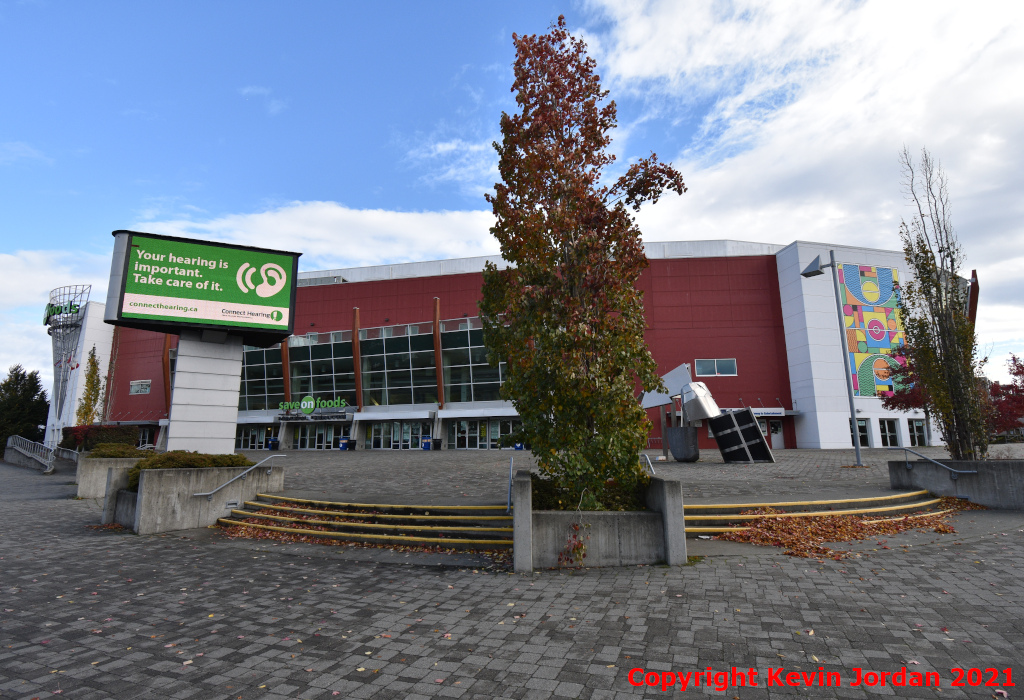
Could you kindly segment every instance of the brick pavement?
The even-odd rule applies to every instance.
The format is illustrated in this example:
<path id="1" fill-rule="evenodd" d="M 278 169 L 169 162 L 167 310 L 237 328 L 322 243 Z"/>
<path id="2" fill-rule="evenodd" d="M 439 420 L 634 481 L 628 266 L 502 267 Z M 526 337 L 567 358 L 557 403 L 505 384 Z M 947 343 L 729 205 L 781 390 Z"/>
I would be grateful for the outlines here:
<path id="1" fill-rule="evenodd" d="M 631 686 L 627 675 L 634 666 L 657 672 L 756 667 L 762 685 L 723 692 L 691 689 L 681 695 L 744 698 L 897 696 L 954 698 L 992 696 L 993 688 L 951 688 L 950 667 L 1011 668 L 1024 679 L 1024 577 L 1024 514 L 964 513 L 983 525 L 968 535 L 909 534 L 911 548 L 867 551 L 864 558 L 825 563 L 783 557 L 769 550 L 709 558 L 684 568 L 651 567 L 512 575 L 460 568 L 353 561 L 337 557 L 337 548 L 230 541 L 209 530 L 145 537 L 88 528 L 100 519 L 96 502 L 72 500 L 68 481 L 0 464 L 0 698 L 212 698 L 608 698 L 663 695 L 660 690 Z M 892 672 L 905 665 L 912 671 L 940 671 L 942 689 L 850 688 L 853 667 Z M 824 669 L 842 673 L 842 688 L 763 687 L 766 671 L 781 666 L 793 671 Z M 484 485 L 489 471 L 467 472 Z M 852 470 L 871 487 L 866 470 Z M 809 462 L 791 471 L 817 469 Z"/>

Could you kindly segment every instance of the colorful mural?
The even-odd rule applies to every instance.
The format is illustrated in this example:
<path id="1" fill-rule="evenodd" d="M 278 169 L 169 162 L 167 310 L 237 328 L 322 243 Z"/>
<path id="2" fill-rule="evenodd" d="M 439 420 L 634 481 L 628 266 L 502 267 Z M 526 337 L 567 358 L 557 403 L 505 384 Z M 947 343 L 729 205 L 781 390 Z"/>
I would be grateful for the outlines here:
<path id="1" fill-rule="evenodd" d="M 893 391 L 892 370 L 905 363 L 904 358 L 894 357 L 894 352 L 905 343 L 905 337 L 898 306 L 899 294 L 898 269 L 840 263 L 839 278 L 849 353 L 849 359 L 855 395 L 867 397 L 891 395 Z"/>

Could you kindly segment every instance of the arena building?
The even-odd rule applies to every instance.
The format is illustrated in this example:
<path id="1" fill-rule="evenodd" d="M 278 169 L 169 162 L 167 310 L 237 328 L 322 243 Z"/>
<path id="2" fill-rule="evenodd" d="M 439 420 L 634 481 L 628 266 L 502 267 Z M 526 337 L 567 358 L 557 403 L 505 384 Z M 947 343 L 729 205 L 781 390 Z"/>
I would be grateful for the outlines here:
<path id="1" fill-rule="evenodd" d="M 715 240 L 647 243 L 650 266 L 640 278 L 646 314 L 646 340 L 662 376 L 687 363 L 694 378 L 705 383 L 722 409 L 749 407 L 758 416 L 772 449 L 849 447 L 853 438 L 845 373 L 850 371 L 855 390 L 856 434 L 863 446 L 918 446 L 941 440 L 921 412 L 893 413 L 883 410 L 879 397 L 892 390 L 893 350 L 904 342 L 897 305 L 900 283 L 909 278 L 902 252 L 797 241 L 786 245 Z M 440 449 L 499 449 L 498 439 L 511 431 L 518 417 L 512 404 L 499 398 L 506 368 L 487 364 L 478 309 L 485 261 L 505 266 L 498 256 L 299 273 L 294 332 L 285 342 L 266 349 L 246 346 L 241 373 L 236 448 L 269 448 L 275 440 L 281 449 L 420 449 L 429 436 Z M 87 329 L 90 339 L 102 330 L 109 336 L 109 373 L 105 421 L 139 426 L 141 443 L 162 444 L 174 382 L 177 335 L 105 325 Z M 831 275 L 805 278 L 800 273 L 817 255 L 826 261 L 832 249 L 838 262 L 849 355 L 844 360 Z M 653 409 L 650 447 L 660 447 L 661 420 Z M 701 448 L 716 449 L 708 432 L 700 430 Z"/>

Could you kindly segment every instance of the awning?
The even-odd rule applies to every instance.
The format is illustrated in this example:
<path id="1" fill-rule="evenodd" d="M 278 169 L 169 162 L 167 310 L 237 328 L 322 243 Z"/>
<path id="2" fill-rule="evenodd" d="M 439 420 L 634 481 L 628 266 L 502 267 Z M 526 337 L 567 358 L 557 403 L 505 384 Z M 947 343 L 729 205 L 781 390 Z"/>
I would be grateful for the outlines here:
<path id="1" fill-rule="evenodd" d="M 442 419 L 465 418 L 487 418 L 518 417 L 518 413 L 514 407 L 495 407 L 493 408 L 453 408 L 443 409 L 438 411 L 438 417 Z"/>
<path id="2" fill-rule="evenodd" d="M 353 415 L 353 421 L 381 421 L 404 420 L 431 420 L 431 410 L 413 410 L 411 411 L 384 411 L 358 412 Z"/>

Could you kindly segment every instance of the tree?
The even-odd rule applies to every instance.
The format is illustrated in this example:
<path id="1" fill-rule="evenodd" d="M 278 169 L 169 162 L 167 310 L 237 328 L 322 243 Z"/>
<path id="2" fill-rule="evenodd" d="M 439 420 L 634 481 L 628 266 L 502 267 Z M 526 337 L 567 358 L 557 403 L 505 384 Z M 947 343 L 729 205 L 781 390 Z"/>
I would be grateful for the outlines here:
<path id="1" fill-rule="evenodd" d="M 598 509 L 609 478 L 628 488 L 641 478 L 637 459 L 651 427 L 635 396 L 639 384 L 647 392 L 662 386 L 643 336 L 645 324 L 642 297 L 635 284 L 648 263 L 632 212 L 669 189 L 681 194 L 686 190 L 681 175 L 654 155 L 636 162 L 610 187 L 599 183 L 604 169 L 616 159 L 606 151 L 617 120 L 615 102 L 608 102 L 584 42 L 568 34 L 563 16 L 545 35 L 513 36 L 516 52 L 513 87 L 520 112 L 501 116 L 502 143 L 495 143 L 502 180 L 487 197 L 497 221 L 491 230 L 510 268 L 486 267 L 480 309 L 490 361 L 506 360 L 506 378 L 500 394 L 514 404 L 523 422 L 517 438 L 529 443 L 543 472 L 585 509 Z"/>
<path id="2" fill-rule="evenodd" d="M 34 441 L 41 441 L 44 436 L 44 428 L 39 428 L 46 425 L 49 408 L 46 392 L 42 388 L 38 370 L 27 374 L 21 364 L 15 364 L 9 369 L 7 377 L 0 383 L 0 441 L 0 445 L 5 445 L 8 437 L 15 435 Z"/>
<path id="3" fill-rule="evenodd" d="M 97 359 L 95 346 L 93 346 L 88 355 L 85 376 L 85 384 L 82 396 L 79 402 L 76 413 L 76 425 L 89 425 L 101 418 L 100 413 L 101 407 L 100 402 L 104 383 L 100 380 L 99 369 L 99 364 Z"/>
<path id="4" fill-rule="evenodd" d="M 978 358 L 974 328 L 967 315 L 967 284 L 959 275 L 963 254 L 951 222 L 947 177 L 927 149 L 923 150 L 919 168 L 905 147 L 900 156 L 906 196 L 915 212 L 909 224 L 901 221 L 900 234 L 906 259 L 915 277 L 901 289 L 900 303 L 908 345 L 911 350 L 915 372 L 930 414 L 934 415 L 952 459 L 982 459 L 987 451 L 987 431 L 982 396 L 978 390 L 977 376 L 983 361 Z"/>
<path id="5" fill-rule="evenodd" d="M 1002 433 L 1021 428 L 1024 417 L 1024 361 L 1012 354 L 1007 364 L 1012 378 L 1012 383 L 1004 385 L 998 382 L 991 383 L 990 394 L 993 406 L 993 415 L 991 428 L 993 433 Z"/>

